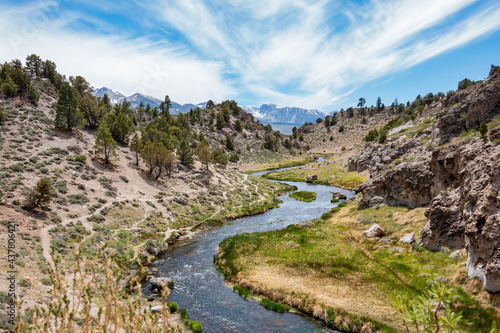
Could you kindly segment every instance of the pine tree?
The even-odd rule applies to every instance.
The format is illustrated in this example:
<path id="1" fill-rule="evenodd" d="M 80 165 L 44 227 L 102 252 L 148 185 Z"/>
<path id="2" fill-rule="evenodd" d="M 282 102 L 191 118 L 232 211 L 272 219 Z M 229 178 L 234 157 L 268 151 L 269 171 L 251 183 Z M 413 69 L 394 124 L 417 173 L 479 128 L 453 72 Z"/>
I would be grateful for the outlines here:
<path id="1" fill-rule="evenodd" d="M 221 130 L 226 126 L 226 122 L 224 116 L 224 114 L 220 111 L 219 111 L 216 116 L 216 125 L 217 129 Z"/>
<path id="2" fill-rule="evenodd" d="M 185 140 L 181 140 L 177 153 L 178 156 L 181 164 L 188 166 L 189 165 L 193 165 L 194 163 L 193 151 L 192 150 L 189 146 Z"/>
<path id="3" fill-rule="evenodd" d="M 60 91 L 60 95 L 58 99 L 56 108 L 55 127 L 60 129 L 65 128 L 70 131 L 75 127 L 81 125 L 83 121 L 83 118 L 77 106 L 78 104 L 75 94 L 69 83 L 65 82 L 61 86 Z"/>
<path id="4" fill-rule="evenodd" d="M 143 146 L 142 140 L 140 138 L 137 132 L 135 132 L 131 139 L 129 143 L 129 147 L 132 152 L 135 152 L 136 160 L 136 166 L 139 166 L 139 155 Z"/>
<path id="5" fill-rule="evenodd" d="M 210 161 L 210 150 L 207 143 L 204 141 L 202 141 L 202 142 L 198 144 L 195 150 L 195 153 L 199 158 L 202 163 L 206 165 L 206 169 L 208 170 L 208 166 Z"/>
<path id="6" fill-rule="evenodd" d="M 239 119 L 237 120 L 236 121 L 234 125 L 234 129 L 238 132 L 241 132 L 242 130 L 242 125 Z"/>
<path id="7" fill-rule="evenodd" d="M 229 150 L 233 151 L 235 148 L 234 142 L 230 134 L 228 133 L 226 133 L 226 148 Z"/>
<path id="8" fill-rule="evenodd" d="M 2 90 L 4 94 L 8 97 L 14 97 L 17 95 L 18 89 L 17 85 L 14 82 L 10 77 L 11 76 L 7 75 L 2 85 Z"/>
<path id="9" fill-rule="evenodd" d="M 95 154 L 104 153 L 105 160 L 105 164 L 108 164 L 111 155 L 117 156 L 115 150 L 117 147 L 117 143 L 113 138 L 108 128 L 105 124 L 101 124 L 100 128 L 97 134 L 95 141 Z"/>

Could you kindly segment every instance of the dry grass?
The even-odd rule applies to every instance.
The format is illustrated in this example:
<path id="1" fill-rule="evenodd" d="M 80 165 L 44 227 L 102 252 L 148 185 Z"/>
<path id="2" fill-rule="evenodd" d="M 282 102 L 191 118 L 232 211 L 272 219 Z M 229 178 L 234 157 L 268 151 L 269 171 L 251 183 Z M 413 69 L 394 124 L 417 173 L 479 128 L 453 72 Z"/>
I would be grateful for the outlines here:
<path id="1" fill-rule="evenodd" d="M 414 209 L 384 206 L 377 209 L 356 210 L 356 202 L 352 202 L 325 221 L 308 228 L 291 227 L 277 231 L 236 236 L 221 243 L 220 266 L 228 278 L 270 298 L 294 306 L 308 313 L 314 313 L 313 307 L 333 308 L 345 318 L 365 318 L 365 323 L 370 321 L 384 331 L 399 330 L 400 322 L 389 300 L 398 294 L 418 296 L 426 290 L 428 282 L 441 275 L 452 281 L 457 271 L 464 271 L 462 263 L 448 258 L 448 254 L 419 249 L 415 251 L 409 246 L 397 242 L 400 238 L 410 232 L 420 230 L 426 222 L 423 208 Z M 462 302 L 458 311 L 464 311 L 465 320 L 458 331 L 467 332 L 466 320 L 477 327 L 487 327 L 498 314 L 490 308 L 482 297 L 477 297 L 466 292 L 470 287 L 462 289 L 460 284 L 454 283 L 458 288 Z M 387 232 L 385 237 L 394 240 L 389 244 L 381 243 L 376 239 L 363 239 L 363 233 L 375 221 Z M 291 240 L 301 245 L 295 248 L 288 248 L 284 245 Z"/>

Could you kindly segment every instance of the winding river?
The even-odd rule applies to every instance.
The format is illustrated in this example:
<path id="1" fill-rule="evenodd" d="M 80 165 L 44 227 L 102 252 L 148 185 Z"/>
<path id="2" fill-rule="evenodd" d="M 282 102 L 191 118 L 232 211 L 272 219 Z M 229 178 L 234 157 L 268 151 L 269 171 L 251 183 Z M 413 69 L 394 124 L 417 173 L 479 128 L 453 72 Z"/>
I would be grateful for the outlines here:
<path id="1" fill-rule="evenodd" d="M 158 276 L 164 276 L 172 278 L 175 282 L 175 287 L 172 291 L 169 300 L 177 302 L 180 308 L 186 308 L 190 315 L 190 319 L 198 321 L 202 324 L 204 332 L 235 332 L 239 333 L 276 332 L 332 332 L 319 323 L 293 313 L 278 313 L 265 308 L 254 301 L 244 299 L 224 285 L 224 279 L 216 272 L 213 260 L 220 242 L 226 238 L 242 233 L 274 230 L 284 228 L 291 224 L 316 219 L 336 205 L 331 203 L 331 191 L 342 192 L 349 198 L 353 196 L 353 192 L 334 187 L 321 185 L 309 184 L 302 182 L 284 182 L 288 184 L 297 186 L 298 191 L 313 191 L 317 193 L 317 200 L 308 203 L 297 201 L 286 194 L 279 198 L 283 201 L 278 208 L 273 209 L 259 215 L 238 219 L 222 228 L 200 232 L 194 239 L 181 241 L 172 246 L 168 250 L 155 264 L 158 268 Z M 265 171 L 252 174 L 259 177 L 270 171 Z"/>

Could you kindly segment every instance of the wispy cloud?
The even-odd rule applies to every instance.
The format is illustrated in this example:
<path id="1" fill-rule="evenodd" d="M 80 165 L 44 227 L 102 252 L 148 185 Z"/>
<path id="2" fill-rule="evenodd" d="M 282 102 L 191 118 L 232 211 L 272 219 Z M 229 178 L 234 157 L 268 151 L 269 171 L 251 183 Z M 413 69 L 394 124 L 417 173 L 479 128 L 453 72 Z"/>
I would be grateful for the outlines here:
<path id="1" fill-rule="evenodd" d="M 227 0 L 212 2 L 201 0 L 157 0 L 146 3 L 132 0 L 117 8 L 116 3 L 103 0 L 93 9 L 105 12 L 119 12 L 142 28 L 142 38 L 124 32 L 118 33 L 120 24 L 91 16 L 84 11 L 68 10 L 54 1 L 25 7 L 13 6 L 5 8 L 0 12 L 0 29 L 21 35 L 21 42 L 13 43 L 8 34 L 0 37 L 0 44 L 11 46 L 0 49 L 0 58 L 24 57 L 28 53 L 38 53 L 57 62 L 65 73 L 75 74 L 76 67 L 96 85 L 107 85 L 126 92 L 140 90 L 159 97 L 167 93 L 180 102 L 233 98 L 255 104 L 267 102 L 325 109 L 334 104 L 351 99 L 350 94 L 361 86 L 388 75 L 406 69 L 500 29 L 500 2 L 493 0 L 423 0 L 416 2 L 411 0 L 373 1 L 364 2 L 321 0 L 306 1 L 302 0 Z M 95 31 L 78 28 L 82 21 L 102 28 Z M 42 18 L 32 33 L 25 33 L 40 13 Z M 130 13 L 134 7 L 143 14 L 136 18 Z"/>
<path id="2" fill-rule="evenodd" d="M 234 94 L 233 89 L 225 81 L 223 74 L 223 66 L 220 62 L 200 59 L 175 45 L 165 42 L 158 44 L 146 38 L 131 39 L 126 35 L 117 35 L 113 36 L 74 31 L 68 28 L 75 25 L 79 20 L 85 18 L 66 11 L 55 2 L 21 8 L 10 8 L 0 11 L 0 30 L 9 32 L 0 36 L 0 58 L 7 60 L 18 58 L 22 60 L 29 54 L 35 53 L 46 59 L 52 59 L 57 65 L 60 72 L 70 75 L 84 75 L 95 87 L 108 86 L 125 94 L 140 92 L 162 98 L 165 94 L 169 94 L 177 102 L 199 102 L 211 99 L 221 100 L 226 93 Z M 19 20 L 19 16 L 26 19 Z"/>

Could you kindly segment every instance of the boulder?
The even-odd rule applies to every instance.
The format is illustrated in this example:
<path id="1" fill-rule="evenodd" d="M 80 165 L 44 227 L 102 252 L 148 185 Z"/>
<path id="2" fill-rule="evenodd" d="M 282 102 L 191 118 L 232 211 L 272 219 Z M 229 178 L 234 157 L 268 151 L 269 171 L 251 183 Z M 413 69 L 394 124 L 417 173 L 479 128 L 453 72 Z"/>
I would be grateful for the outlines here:
<path id="1" fill-rule="evenodd" d="M 318 177 L 317 175 L 307 175 L 306 177 L 306 181 L 307 183 L 311 183 L 319 178 Z"/>
<path id="2" fill-rule="evenodd" d="M 160 313 L 162 311 L 163 307 L 162 305 L 157 305 L 150 308 L 152 309 L 150 311 L 154 313 Z"/>
<path id="3" fill-rule="evenodd" d="M 286 243 L 285 248 L 296 248 L 300 247 L 300 245 L 293 241 L 290 241 Z"/>
<path id="4" fill-rule="evenodd" d="M 187 199 L 179 196 L 174 196 L 173 199 L 173 201 L 179 204 L 183 205 L 187 205 L 188 201 Z"/>
<path id="5" fill-rule="evenodd" d="M 379 241 L 379 242 L 389 244 L 393 242 L 394 241 L 388 238 L 381 238 Z"/>
<path id="6" fill-rule="evenodd" d="M 165 244 L 160 247 L 160 246 L 148 244 L 146 248 L 146 249 L 151 255 L 158 256 L 167 250 L 168 246 L 168 243 L 165 243 Z"/>
<path id="7" fill-rule="evenodd" d="M 407 244 L 413 244 L 415 241 L 415 233 L 413 232 L 402 237 L 399 241 L 400 242 Z"/>
<path id="8" fill-rule="evenodd" d="M 151 278 L 149 281 L 152 287 L 152 290 L 157 289 L 159 293 L 160 292 L 162 291 L 164 286 L 167 286 L 167 288 L 172 289 L 174 286 L 174 282 L 171 278 L 163 277 L 154 277 L 156 278 Z"/>
<path id="9" fill-rule="evenodd" d="M 371 238 L 383 236 L 385 235 L 385 232 L 378 224 L 374 223 L 370 228 L 363 233 L 363 235 L 369 238 Z"/>
<path id="10" fill-rule="evenodd" d="M 453 252 L 449 255 L 449 258 L 455 260 L 460 260 L 458 259 L 462 258 L 461 250 L 457 250 Z"/>
<path id="11" fill-rule="evenodd" d="M 348 197 L 344 194 L 339 192 L 333 192 L 331 193 L 333 198 L 335 198 L 339 200 L 346 200 L 347 198 Z"/>

